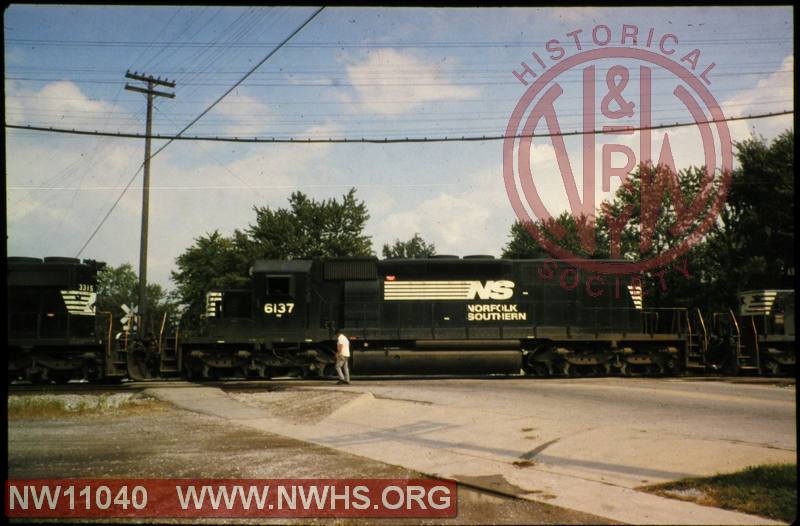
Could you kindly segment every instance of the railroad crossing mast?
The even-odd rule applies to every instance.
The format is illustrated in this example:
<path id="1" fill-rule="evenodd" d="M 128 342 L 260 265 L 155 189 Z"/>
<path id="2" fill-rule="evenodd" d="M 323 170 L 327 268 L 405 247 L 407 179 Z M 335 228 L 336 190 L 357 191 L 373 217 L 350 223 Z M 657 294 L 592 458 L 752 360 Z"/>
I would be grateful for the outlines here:
<path id="1" fill-rule="evenodd" d="M 146 131 L 145 146 L 143 192 L 139 270 L 138 309 L 140 318 L 139 331 L 146 332 L 145 326 L 147 313 L 147 305 L 145 300 L 147 280 L 147 258 L 150 172 L 152 122 L 152 111 L 154 97 L 163 97 L 174 98 L 174 93 L 155 91 L 154 86 L 162 86 L 174 89 L 175 83 L 159 77 L 147 76 L 134 72 L 126 71 L 126 78 L 146 83 L 146 88 L 126 84 L 124 89 L 137 92 L 147 95 Z"/>

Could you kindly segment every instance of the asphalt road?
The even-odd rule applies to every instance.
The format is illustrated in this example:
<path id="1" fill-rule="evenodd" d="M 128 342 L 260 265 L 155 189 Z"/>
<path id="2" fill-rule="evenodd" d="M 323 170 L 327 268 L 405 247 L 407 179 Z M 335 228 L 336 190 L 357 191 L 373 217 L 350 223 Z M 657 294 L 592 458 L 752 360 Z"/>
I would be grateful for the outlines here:
<path id="1" fill-rule="evenodd" d="M 779 387 L 768 383 L 753 384 L 675 379 L 588 378 L 563 380 L 506 379 L 499 381 L 466 379 L 450 380 L 408 380 L 400 382 L 367 381 L 354 384 L 353 389 L 365 390 L 382 397 L 423 402 L 455 408 L 472 409 L 515 417 L 528 417 L 551 429 L 567 433 L 607 426 L 645 430 L 652 433 L 673 433 L 688 438 L 737 442 L 796 451 L 796 411 L 794 386 Z"/>
<path id="2" fill-rule="evenodd" d="M 634 488 L 675 479 L 734 471 L 753 464 L 796 462 L 796 420 L 795 385 L 790 382 L 737 383 L 717 380 L 601 378 L 537 380 L 521 378 L 484 378 L 430 379 L 356 379 L 351 386 L 336 386 L 332 382 L 284 381 L 262 384 L 226 384 L 227 394 L 214 387 L 178 389 L 148 389 L 148 393 L 188 409 L 225 418 L 238 423 L 426 473 L 494 489 L 625 522 L 640 523 L 766 523 L 760 519 L 649 495 Z"/>

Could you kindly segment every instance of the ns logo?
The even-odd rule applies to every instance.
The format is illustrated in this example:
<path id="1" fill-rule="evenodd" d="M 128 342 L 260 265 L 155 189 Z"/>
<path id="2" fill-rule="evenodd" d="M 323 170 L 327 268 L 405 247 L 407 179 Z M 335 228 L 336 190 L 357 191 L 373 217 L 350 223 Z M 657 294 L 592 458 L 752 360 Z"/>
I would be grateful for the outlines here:
<path id="1" fill-rule="evenodd" d="M 482 300 L 486 300 L 490 299 L 497 300 L 503 300 L 510 299 L 513 294 L 514 282 L 507 280 L 490 281 L 484 284 L 479 281 L 470 281 L 469 285 L 468 299 L 474 299 L 478 298 Z"/>

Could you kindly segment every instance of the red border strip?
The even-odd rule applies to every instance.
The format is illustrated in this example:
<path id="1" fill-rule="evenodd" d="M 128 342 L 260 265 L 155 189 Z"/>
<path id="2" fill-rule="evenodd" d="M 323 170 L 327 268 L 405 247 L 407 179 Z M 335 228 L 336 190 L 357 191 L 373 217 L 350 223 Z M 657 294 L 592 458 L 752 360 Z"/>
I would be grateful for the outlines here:
<path id="1" fill-rule="evenodd" d="M 8 518 L 135 518 L 158 517 L 234 517 L 238 518 L 273 517 L 281 518 L 306 517 L 455 517 L 457 513 L 457 487 L 454 481 L 431 479 L 19 479 L 5 481 L 5 511 Z"/>

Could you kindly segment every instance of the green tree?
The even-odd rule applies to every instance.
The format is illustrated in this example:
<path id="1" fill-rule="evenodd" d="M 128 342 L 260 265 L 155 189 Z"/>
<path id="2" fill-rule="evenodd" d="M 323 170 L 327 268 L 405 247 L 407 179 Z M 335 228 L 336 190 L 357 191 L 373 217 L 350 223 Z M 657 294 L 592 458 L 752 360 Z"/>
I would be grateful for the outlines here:
<path id="1" fill-rule="evenodd" d="M 98 312 L 110 312 L 115 320 L 121 319 L 125 314 L 122 308 L 123 303 L 129 307 L 139 304 L 138 291 L 138 277 L 130 264 L 126 263 L 117 267 L 105 266 L 98 274 L 98 278 L 96 308 Z M 146 329 L 155 334 L 165 312 L 170 312 L 174 307 L 163 288 L 159 284 L 149 283 L 146 288 L 145 295 L 149 317 Z"/>
<path id="2" fill-rule="evenodd" d="M 709 225 L 703 237 L 685 254 L 667 267 L 651 270 L 644 276 L 649 295 L 644 302 L 651 307 L 697 306 L 712 309 L 729 308 L 735 304 L 737 292 L 751 288 L 793 287 L 794 273 L 794 203 L 793 130 L 788 130 L 769 143 L 763 138 L 753 138 L 734 144 L 739 167 L 732 173 L 727 199 L 717 219 Z M 578 255 L 638 261 L 650 259 L 677 247 L 707 218 L 721 191 L 719 174 L 707 174 L 704 167 L 690 167 L 677 171 L 663 165 L 643 164 L 630 173 L 612 199 L 602 203 L 597 214 L 594 253 L 584 244 L 590 224 L 581 218 L 577 222 L 564 214 L 549 223 L 538 222 L 545 236 Z M 504 257 L 550 257 L 520 222 L 512 225 L 510 240 L 503 252 Z M 564 228 L 557 237 L 558 225 Z"/>
<path id="3" fill-rule="evenodd" d="M 535 223 L 516 221 L 512 224 L 508 241 L 502 252 L 502 257 L 514 259 L 528 259 L 549 258 L 553 257 L 538 240 L 535 235 L 536 229 L 551 242 L 577 256 L 585 258 L 594 258 L 607 257 L 608 252 L 607 241 L 604 236 L 604 230 L 597 227 L 590 219 L 583 215 L 576 218 L 565 210 L 556 218 L 550 218 L 546 220 L 540 220 Z"/>
<path id="4" fill-rule="evenodd" d="M 690 167 L 676 172 L 666 165 L 642 164 L 633 171 L 615 193 L 614 199 L 601 203 L 598 224 L 609 244 L 609 253 L 612 258 L 639 261 L 652 259 L 686 242 L 687 234 L 696 230 L 719 194 L 719 178 L 709 177 L 704 167 Z M 711 293 L 713 277 L 708 273 L 707 244 L 701 240 L 675 261 L 647 272 L 642 276 L 646 290 L 645 305 L 649 307 L 706 306 L 716 301 Z M 715 233 L 718 225 L 712 224 L 704 236 L 706 240 Z"/>
<path id="5" fill-rule="evenodd" d="M 171 278 L 177 284 L 176 297 L 189 306 L 189 313 L 196 316 L 204 311 L 206 293 L 211 290 L 222 288 L 235 288 L 244 285 L 247 281 L 249 262 L 239 245 L 243 240 L 236 242 L 235 238 L 228 238 L 215 231 L 196 239 L 194 244 L 176 259 L 177 271 L 172 271 Z"/>
<path id="6" fill-rule="evenodd" d="M 271 209 L 267 207 L 254 207 L 257 221 L 242 232 L 238 232 L 237 240 L 247 256 L 253 259 L 263 258 L 274 259 L 314 259 L 372 255 L 372 245 L 369 236 L 362 234 L 369 216 L 366 204 L 355 197 L 356 189 L 351 189 L 340 202 L 335 199 L 317 201 L 300 192 L 294 192 L 289 199 L 290 209 Z"/>
<path id="7" fill-rule="evenodd" d="M 751 288 L 771 288 L 780 287 L 793 288 L 794 270 L 794 201 L 793 130 L 787 130 L 769 144 L 763 137 L 754 137 L 735 144 L 739 166 L 733 173 L 726 205 L 722 212 L 720 225 L 708 245 L 708 264 L 728 303 L 732 305 L 737 292 Z"/>
<path id="8" fill-rule="evenodd" d="M 340 201 L 333 199 L 317 201 L 300 192 L 293 193 L 289 200 L 289 208 L 254 207 L 256 222 L 241 230 L 237 229 L 231 237 L 224 236 L 217 231 L 197 238 L 194 244 L 176 259 L 177 271 L 172 272 L 172 279 L 177 284 L 176 298 L 190 306 L 190 312 L 195 315 L 203 312 L 206 292 L 216 289 L 242 287 L 248 282 L 251 263 L 257 259 L 318 259 L 339 257 L 372 255 L 371 239 L 362 233 L 369 216 L 365 203 L 355 198 L 355 189 L 351 189 Z"/>
<path id="9" fill-rule="evenodd" d="M 382 254 L 384 258 L 426 258 L 436 254 L 435 244 L 431 243 L 426 243 L 419 233 L 415 233 L 413 237 L 406 241 L 401 241 L 397 238 L 393 244 L 394 245 L 384 244 L 382 248 Z"/>
<path id="10" fill-rule="evenodd" d="M 610 257 L 637 261 L 655 257 L 683 243 L 687 234 L 695 229 L 706 214 L 719 192 L 718 178 L 706 185 L 707 175 L 704 167 L 691 167 L 677 172 L 664 165 L 653 166 L 649 164 L 643 164 L 630 173 L 623 184 L 618 188 L 612 200 L 602 202 L 597 226 L 604 231 L 603 237 L 609 240 Z"/>
<path id="11" fill-rule="evenodd" d="M 510 259 L 535 259 L 552 257 L 547 251 L 537 240 L 532 233 L 533 224 L 529 222 L 522 222 L 518 220 L 511 225 L 509 236 L 510 239 L 502 249 L 502 257 Z"/>

